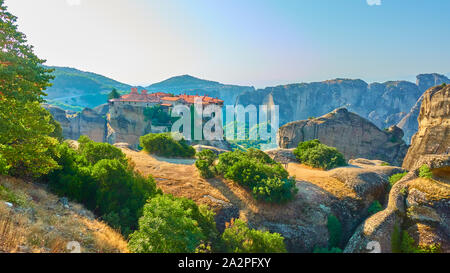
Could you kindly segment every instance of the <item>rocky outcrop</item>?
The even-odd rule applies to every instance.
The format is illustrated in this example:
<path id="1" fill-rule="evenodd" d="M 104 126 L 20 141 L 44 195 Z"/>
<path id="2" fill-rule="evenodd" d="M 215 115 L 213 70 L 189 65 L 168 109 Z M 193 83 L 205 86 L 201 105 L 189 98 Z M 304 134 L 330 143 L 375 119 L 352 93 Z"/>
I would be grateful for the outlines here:
<path id="1" fill-rule="evenodd" d="M 211 146 L 201 145 L 194 145 L 193 148 L 197 151 L 195 152 L 200 152 L 204 150 L 209 150 L 213 151 L 216 155 L 219 155 L 230 151 L 231 150 L 226 150 Z"/>
<path id="2" fill-rule="evenodd" d="M 285 149 L 280 148 L 276 149 L 266 150 L 265 153 L 269 155 L 272 159 L 282 164 L 286 164 L 290 163 L 297 162 L 297 160 L 293 152 L 295 150 L 293 149 Z"/>
<path id="3" fill-rule="evenodd" d="M 49 105 L 43 105 L 53 116 L 56 121 L 60 123 L 63 131 L 63 137 L 67 139 L 77 140 L 81 135 L 85 135 L 97 142 L 105 142 L 106 122 L 105 118 L 100 115 L 95 111 L 86 107 L 82 112 L 71 114 L 69 112 L 57 107 Z"/>
<path id="4" fill-rule="evenodd" d="M 413 136 L 418 130 L 418 119 L 422 102 L 424 96 L 422 95 L 411 109 L 409 113 L 401 119 L 401 121 L 396 125 L 403 130 L 405 135 L 404 139 L 407 144 L 410 144 Z M 444 83 L 450 84 L 450 79 L 442 75 L 436 74 L 422 74 L 417 77 L 417 84 L 421 92 L 425 92 L 429 88 L 435 86 L 441 85 Z"/>
<path id="5" fill-rule="evenodd" d="M 133 107 L 133 105 L 124 104 L 122 105 L 116 105 L 112 108 L 110 110 L 107 116 L 108 125 L 107 142 L 112 144 L 117 143 L 127 143 L 131 146 L 135 148 L 139 145 L 139 138 L 142 136 L 152 132 L 152 127 L 150 121 L 146 121 L 144 116 L 142 107 Z"/>
<path id="6" fill-rule="evenodd" d="M 370 217 L 359 226 L 345 248 L 345 252 L 351 253 L 370 252 L 370 245 L 378 244 L 382 253 L 388 253 L 401 251 L 401 238 L 406 231 L 414 240 L 417 246 L 425 247 L 437 244 L 442 252 L 450 253 L 450 188 L 447 183 L 450 176 L 450 156 L 426 156 L 418 160 L 417 167 L 426 164 L 431 168 L 436 180 L 419 178 L 417 169 L 412 170 L 401 180 L 395 184 L 390 193 L 388 205 L 386 209 Z M 445 177 L 440 176 L 445 169 Z"/>
<path id="7" fill-rule="evenodd" d="M 423 95 L 423 99 L 418 120 L 419 122 L 419 129 L 412 139 L 412 144 L 404 161 L 403 166 L 406 169 L 413 169 L 416 165 L 418 159 L 425 155 L 429 155 L 450 154 L 450 86 L 441 86 L 443 85 L 431 88 Z"/>
<path id="8" fill-rule="evenodd" d="M 339 79 L 321 82 L 294 84 L 265 88 L 250 92 L 245 92 L 238 96 L 236 103 L 244 105 L 279 105 L 280 113 L 280 125 L 293 121 L 321 116 L 337 108 L 344 107 L 361 116 L 368 119 L 380 128 L 387 128 L 400 122 L 416 103 L 425 90 L 448 79 L 444 76 L 436 74 L 424 74 L 418 76 L 416 84 L 405 81 L 396 81 L 368 84 L 361 80 Z"/>
<path id="9" fill-rule="evenodd" d="M 394 126 L 385 131 L 380 130 L 371 122 L 351 112 L 344 108 L 340 108 L 322 117 L 288 123 L 280 128 L 277 135 L 278 143 L 281 148 L 294 148 L 301 142 L 316 139 L 320 140 L 324 144 L 337 148 L 345 156 L 347 160 L 358 158 L 376 159 L 381 160 L 400 166 L 408 148 L 402 139 L 404 133 L 398 127 Z"/>

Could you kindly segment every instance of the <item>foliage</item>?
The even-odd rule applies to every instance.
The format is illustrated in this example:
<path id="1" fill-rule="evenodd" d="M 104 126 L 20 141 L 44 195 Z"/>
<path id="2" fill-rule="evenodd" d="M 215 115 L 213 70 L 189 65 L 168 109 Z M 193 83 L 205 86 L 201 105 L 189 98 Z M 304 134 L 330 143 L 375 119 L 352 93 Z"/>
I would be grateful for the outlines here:
<path id="1" fill-rule="evenodd" d="M 283 203 L 293 199 L 298 192 L 298 188 L 296 188 L 296 184 L 295 179 L 290 178 L 282 179 L 277 177 L 272 178 L 268 178 L 259 182 L 253 189 L 253 195 L 257 200 L 261 200 L 266 202 L 279 203 Z"/>
<path id="2" fill-rule="evenodd" d="M 146 121 L 151 121 L 154 126 L 171 124 L 174 120 L 168 112 L 164 110 L 164 108 L 160 105 L 154 105 L 156 106 L 149 107 L 144 109 L 144 116 Z"/>
<path id="3" fill-rule="evenodd" d="M 335 247 L 331 248 L 327 248 L 315 247 L 313 253 L 341 253 L 343 252 L 342 249 Z"/>
<path id="4" fill-rule="evenodd" d="M 331 248 L 335 247 L 339 247 L 342 237 L 342 226 L 339 220 L 336 216 L 332 215 L 329 215 L 328 218 L 327 225 L 329 236 L 329 247 Z"/>
<path id="5" fill-rule="evenodd" d="M 2 154 L 0 154 L 0 175 L 2 175 L 7 174 L 10 167 L 7 162 L 6 159 L 3 158 Z"/>
<path id="6" fill-rule="evenodd" d="M 227 227 L 222 235 L 222 239 L 227 252 L 238 253 L 283 253 L 287 252 L 284 242 L 284 238 L 278 233 L 273 233 L 250 229 L 245 222 L 238 219 L 236 220 L 232 220 L 231 224 Z"/>
<path id="7" fill-rule="evenodd" d="M 143 215 L 139 220 L 139 229 L 130 236 L 129 245 L 130 251 L 141 253 L 192 253 L 207 240 L 217 236 L 213 215 L 210 211 L 203 209 L 199 209 L 193 201 L 183 198 L 176 198 L 166 195 L 162 195 L 152 198 L 144 207 Z"/>
<path id="8" fill-rule="evenodd" d="M 368 213 L 369 215 L 373 215 L 383 210 L 383 208 L 379 201 L 376 200 L 372 202 L 368 209 Z"/>
<path id="9" fill-rule="evenodd" d="M 444 87 L 448 85 L 446 83 L 441 83 L 443 84 L 440 86 Z"/>
<path id="10" fill-rule="evenodd" d="M 56 144 L 56 140 L 49 136 L 55 129 L 50 122 L 50 114 L 40 106 L 45 89 L 50 86 L 49 82 L 52 78 L 50 70 L 43 67 L 44 60 L 39 59 L 34 53 L 32 46 L 27 45 L 26 36 L 18 31 L 16 23 L 17 18 L 6 10 L 4 1 L 0 1 L 0 27 L 1 31 L 0 40 L 0 139 L 0 152 L 10 168 L 9 173 L 14 176 L 29 177 L 35 177 L 47 173 L 56 167 L 56 163 L 48 153 Z"/>
<path id="11" fill-rule="evenodd" d="M 61 196 L 65 196 L 82 204 L 100 216 L 113 227 L 118 228 L 126 235 L 137 226 L 137 222 L 141 214 L 142 208 L 149 198 L 161 193 L 156 187 L 156 183 L 152 177 L 144 178 L 133 170 L 128 164 L 123 153 L 117 154 L 113 146 L 107 147 L 101 143 L 93 143 L 83 137 L 80 142 L 80 149 L 76 151 L 70 148 L 67 143 L 59 144 L 54 156 L 61 167 L 44 177 L 43 180 L 48 183 L 50 190 Z M 98 157 L 92 157 L 96 150 L 100 153 Z M 106 158 L 99 160 L 102 155 Z"/>
<path id="12" fill-rule="evenodd" d="M 201 176 L 208 179 L 214 177 L 216 173 L 216 168 L 215 170 L 214 162 L 217 158 L 217 155 L 212 151 L 207 149 L 197 153 L 197 158 L 198 158 L 195 164 L 200 173 Z"/>
<path id="13" fill-rule="evenodd" d="M 252 192 L 254 197 L 258 200 L 276 203 L 283 203 L 293 199 L 298 191 L 295 184 L 295 180 L 289 177 L 288 172 L 278 163 L 271 159 L 268 155 L 261 151 L 256 149 L 250 149 L 246 152 L 240 151 L 235 151 L 222 154 L 219 157 L 219 162 L 216 167 L 218 173 L 223 174 L 225 178 L 235 181 L 240 185 L 249 188 Z"/>
<path id="14" fill-rule="evenodd" d="M 193 157 L 195 154 L 195 149 L 187 144 L 184 139 L 178 141 L 174 139 L 170 133 L 162 133 L 158 134 L 150 134 L 140 137 L 140 146 L 144 148 L 147 152 L 158 155 L 163 156 L 174 157 Z"/>
<path id="15" fill-rule="evenodd" d="M 301 163 L 317 168 L 327 169 L 325 170 L 332 169 L 338 167 L 347 165 L 344 156 L 335 148 L 331 147 L 321 144 L 319 140 L 310 140 L 312 141 L 300 142 L 297 147 L 294 151 L 295 156 Z"/>
<path id="16" fill-rule="evenodd" d="M 415 240 L 405 231 L 403 231 L 402 235 L 401 248 L 401 252 L 404 253 L 440 253 L 441 251 L 441 246 L 438 244 L 434 244 L 426 246 L 417 246 Z"/>
<path id="17" fill-rule="evenodd" d="M 392 175 L 389 179 L 389 180 L 391 187 L 392 187 L 405 176 L 409 173 L 405 172 L 404 173 L 400 173 Z"/>
<path id="18" fill-rule="evenodd" d="M 400 227 L 398 226 L 400 225 L 395 224 L 391 236 L 391 247 L 392 253 L 401 253 L 402 236 L 402 232 Z"/>
<path id="19" fill-rule="evenodd" d="M 79 145 L 79 151 L 81 155 L 85 157 L 90 164 L 94 165 L 101 160 L 106 159 L 117 159 L 121 163 L 125 165 L 127 164 L 127 159 L 124 153 L 118 148 L 107 143 L 97 143 L 91 140 L 86 136 L 80 136 L 79 141 L 78 139 Z"/>
<path id="20" fill-rule="evenodd" d="M 108 95 L 108 100 L 115 99 L 117 99 L 121 97 L 121 95 L 117 90 L 116 88 L 113 88 L 111 92 Z"/>
<path id="21" fill-rule="evenodd" d="M 421 166 L 419 170 L 419 177 L 428 179 L 432 179 L 433 177 L 433 173 L 432 173 L 430 168 L 425 164 Z"/>

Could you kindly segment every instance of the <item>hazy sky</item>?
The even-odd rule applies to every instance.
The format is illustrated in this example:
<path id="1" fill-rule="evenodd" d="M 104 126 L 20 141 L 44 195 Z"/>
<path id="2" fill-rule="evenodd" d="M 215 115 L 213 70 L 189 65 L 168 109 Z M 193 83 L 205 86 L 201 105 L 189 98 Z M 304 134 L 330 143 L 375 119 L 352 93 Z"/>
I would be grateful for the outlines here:
<path id="1" fill-rule="evenodd" d="M 381 81 L 393 79 L 411 79 L 415 74 L 431 72 L 450 73 L 450 21 L 449 17 L 450 1 L 446 0 L 220 0 L 6 0 L 9 10 L 18 17 L 19 29 L 26 34 L 39 57 L 46 59 L 48 65 L 68 66 L 101 74 L 129 84 L 146 85 L 177 75 L 188 74 L 202 78 L 228 83 L 260 87 L 287 83 L 317 81 L 340 77 L 361 78 L 367 81 Z"/>

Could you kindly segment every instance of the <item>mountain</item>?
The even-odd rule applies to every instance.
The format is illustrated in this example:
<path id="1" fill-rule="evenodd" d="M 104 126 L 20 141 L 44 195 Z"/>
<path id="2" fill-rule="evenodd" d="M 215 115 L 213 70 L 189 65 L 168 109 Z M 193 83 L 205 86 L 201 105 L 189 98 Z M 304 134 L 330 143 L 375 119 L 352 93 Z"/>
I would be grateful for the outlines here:
<path id="1" fill-rule="evenodd" d="M 207 95 L 211 97 L 217 97 L 225 101 L 225 104 L 233 105 L 240 94 L 244 92 L 251 92 L 255 91 L 255 87 L 222 84 L 222 83 L 200 79 L 189 75 L 183 75 L 170 78 L 164 81 L 150 85 L 146 89 L 150 92 L 169 92 L 177 95 L 184 93 L 191 95 Z"/>
<path id="2" fill-rule="evenodd" d="M 280 124 L 285 124 L 292 121 L 302 120 L 323 115 L 341 107 L 345 107 L 350 111 L 368 119 L 380 128 L 387 128 L 400 122 L 411 110 L 425 90 L 433 86 L 447 77 L 437 74 L 424 74 L 418 76 L 417 83 L 405 81 L 391 81 L 383 83 L 374 83 L 370 84 L 358 79 L 337 79 L 320 82 L 292 84 L 260 89 L 253 92 L 245 92 L 238 96 L 236 103 L 246 105 L 279 105 L 280 113 Z"/>
<path id="3" fill-rule="evenodd" d="M 120 91 L 127 92 L 132 86 L 125 84 L 95 73 L 81 71 L 73 68 L 63 67 L 46 67 L 54 70 L 53 74 L 55 78 L 52 82 L 53 86 L 52 86 L 46 90 L 47 95 L 46 99 L 49 104 L 59 106 L 67 110 L 81 111 L 83 108 L 87 107 L 92 108 L 104 103 L 107 101 L 107 94 L 114 88 Z"/>

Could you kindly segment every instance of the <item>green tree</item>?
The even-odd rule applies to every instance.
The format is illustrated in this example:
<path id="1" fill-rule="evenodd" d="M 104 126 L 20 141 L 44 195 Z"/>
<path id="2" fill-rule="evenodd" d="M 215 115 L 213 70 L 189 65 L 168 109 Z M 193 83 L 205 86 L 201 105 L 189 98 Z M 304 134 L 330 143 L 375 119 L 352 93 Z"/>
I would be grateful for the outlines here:
<path id="1" fill-rule="evenodd" d="M 197 158 L 198 158 L 195 164 L 200 173 L 200 175 L 204 178 L 211 178 L 215 176 L 216 172 L 215 165 L 214 167 L 214 162 L 217 158 L 217 156 L 213 151 L 209 150 L 204 150 L 198 153 L 197 154 Z"/>
<path id="2" fill-rule="evenodd" d="M 108 100 L 115 99 L 117 99 L 121 97 L 120 93 L 118 92 L 116 88 L 113 88 L 111 92 L 108 95 Z"/>
<path id="3" fill-rule="evenodd" d="M 148 153 L 164 156 L 173 157 L 193 157 L 196 153 L 194 148 L 188 145 L 184 139 L 178 141 L 174 139 L 170 133 L 161 133 L 159 134 L 150 134 L 140 137 L 140 144 Z"/>
<path id="4" fill-rule="evenodd" d="M 141 253 L 193 253 L 202 243 L 207 237 L 204 226 L 199 222 L 199 212 L 195 205 L 183 198 L 176 198 L 165 195 L 161 195 L 153 198 L 144 206 L 143 216 L 139 220 L 139 229 L 130 235 L 129 245 L 130 251 Z"/>
<path id="5" fill-rule="evenodd" d="M 342 226 L 339 220 L 336 216 L 332 215 L 328 216 L 327 226 L 329 234 L 329 248 L 339 247 L 342 237 Z"/>
<path id="6" fill-rule="evenodd" d="M 43 102 L 44 90 L 50 86 L 49 82 L 53 77 L 49 74 L 53 71 L 43 67 L 44 60 L 39 59 L 33 52 L 33 47 L 27 44 L 26 36 L 18 30 L 16 23 L 17 18 L 8 12 L 3 0 L 0 0 L 0 89 L 0 152 L 10 168 L 9 173 L 14 176 L 33 177 L 45 174 L 58 166 L 52 158 L 49 151 L 56 146 L 57 140 L 49 136 L 54 132 L 55 126 L 51 124 L 50 114 L 39 105 Z"/>
<path id="7" fill-rule="evenodd" d="M 284 242 L 284 238 L 278 233 L 271 233 L 267 231 L 262 231 L 251 229 L 248 227 L 246 223 L 238 219 L 232 220 L 231 224 L 227 227 L 222 235 L 222 240 L 225 246 L 227 252 L 236 253 L 283 253 L 287 252 Z"/>

